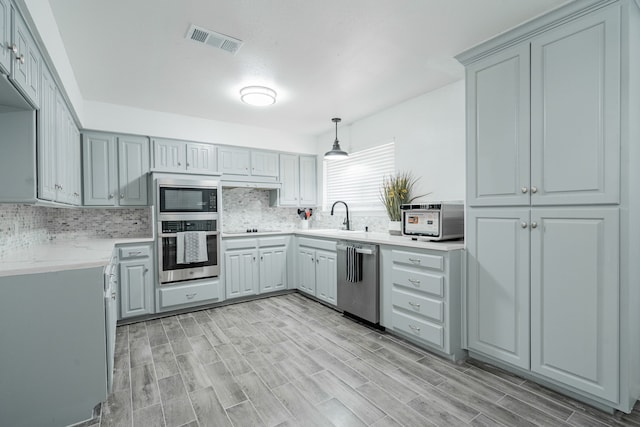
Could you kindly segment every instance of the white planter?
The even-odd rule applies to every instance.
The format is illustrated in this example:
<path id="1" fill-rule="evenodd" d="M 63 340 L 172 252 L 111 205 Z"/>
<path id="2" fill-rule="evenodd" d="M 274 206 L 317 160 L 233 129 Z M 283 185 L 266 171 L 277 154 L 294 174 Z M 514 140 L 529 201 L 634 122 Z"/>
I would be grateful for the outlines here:
<path id="1" fill-rule="evenodd" d="M 389 234 L 392 235 L 401 235 L 401 221 L 389 221 L 388 226 Z"/>

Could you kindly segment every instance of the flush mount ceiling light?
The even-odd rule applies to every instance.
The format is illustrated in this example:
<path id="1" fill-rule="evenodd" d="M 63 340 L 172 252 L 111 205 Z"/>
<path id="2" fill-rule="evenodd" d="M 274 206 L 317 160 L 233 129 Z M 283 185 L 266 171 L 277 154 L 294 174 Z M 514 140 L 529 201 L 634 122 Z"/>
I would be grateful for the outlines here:
<path id="1" fill-rule="evenodd" d="M 274 104 L 276 100 L 277 95 L 275 91 L 267 87 L 261 86 L 249 86 L 241 89 L 240 92 L 242 102 L 250 105 L 257 106 L 266 106 Z"/>
<path id="2" fill-rule="evenodd" d="M 339 118 L 332 118 L 331 120 L 335 123 L 336 131 L 335 141 L 334 142 L 331 150 L 325 153 L 324 159 L 343 159 L 348 157 L 348 153 L 342 150 L 339 144 L 337 133 L 337 129 L 338 123 L 342 120 Z"/>

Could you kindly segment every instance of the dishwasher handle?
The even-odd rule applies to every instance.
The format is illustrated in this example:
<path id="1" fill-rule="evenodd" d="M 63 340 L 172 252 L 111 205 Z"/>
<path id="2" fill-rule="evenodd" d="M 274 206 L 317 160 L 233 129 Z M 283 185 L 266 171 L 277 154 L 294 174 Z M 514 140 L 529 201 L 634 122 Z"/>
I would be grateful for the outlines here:
<path id="1" fill-rule="evenodd" d="M 356 252 L 361 254 L 368 255 L 372 255 L 376 253 L 376 252 L 375 248 L 360 248 L 356 247 Z M 346 251 L 348 247 L 348 245 L 338 244 L 337 246 L 336 244 L 336 249 L 340 251 Z"/>

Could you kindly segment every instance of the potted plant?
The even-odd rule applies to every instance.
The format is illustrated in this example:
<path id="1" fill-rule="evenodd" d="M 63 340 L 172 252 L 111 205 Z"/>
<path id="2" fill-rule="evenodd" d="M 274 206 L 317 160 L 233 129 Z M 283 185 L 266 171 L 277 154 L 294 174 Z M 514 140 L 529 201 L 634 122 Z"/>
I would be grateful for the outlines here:
<path id="1" fill-rule="evenodd" d="M 389 218 L 389 233 L 393 235 L 401 235 L 401 226 L 402 214 L 400 209 L 401 205 L 410 203 L 416 199 L 431 194 L 429 193 L 413 196 L 413 188 L 418 179 L 414 179 L 410 172 L 399 172 L 394 175 L 383 178 L 383 182 L 379 192 L 380 199 L 384 205 Z"/>

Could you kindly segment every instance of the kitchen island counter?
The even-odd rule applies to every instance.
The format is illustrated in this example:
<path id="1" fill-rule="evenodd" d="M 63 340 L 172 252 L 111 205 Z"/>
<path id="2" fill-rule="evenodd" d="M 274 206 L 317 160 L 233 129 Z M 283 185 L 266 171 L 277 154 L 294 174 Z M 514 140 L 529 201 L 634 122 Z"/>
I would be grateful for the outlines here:
<path id="1" fill-rule="evenodd" d="M 56 240 L 19 249 L 0 259 L 0 277 L 39 273 L 43 273 L 105 266 L 109 264 L 114 246 L 118 244 L 154 242 L 153 238 L 137 237 L 139 238 L 103 238 L 75 240 Z"/>

